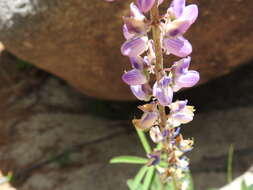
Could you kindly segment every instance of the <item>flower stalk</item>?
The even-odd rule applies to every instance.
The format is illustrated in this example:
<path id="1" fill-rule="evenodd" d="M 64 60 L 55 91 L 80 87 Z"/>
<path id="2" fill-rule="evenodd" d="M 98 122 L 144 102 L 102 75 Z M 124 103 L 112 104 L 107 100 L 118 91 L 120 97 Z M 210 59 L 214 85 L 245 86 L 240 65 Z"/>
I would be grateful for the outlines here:
<path id="1" fill-rule="evenodd" d="M 167 12 L 161 16 L 159 12 L 159 7 L 163 0 L 137 0 L 137 6 L 134 2 L 130 4 L 130 16 L 124 17 L 123 34 L 126 39 L 121 48 L 122 54 L 129 57 L 133 70 L 127 71 L 123 74 L 122 79 L 125 83 L 129 85 L 132 92 L 138 99 L 147 102 L 138 108 L 144 112 L 140 119 L 134 119 L 133 122 L 143 146 L 147 153 L 148 160 L 147 165 L 149 167 L 147 176 L 144 181 L 144 189 L 148 189 L 152 185 L 151 180 L 155 170 L 161 181 L 162 187 L 171 182 L 177 190 L 184 190 L 188 187 L 183 178 L 189 170 L 189 160 L 184 153 L 193 149 L 193 140 L 184 138 L 180 131 L 182 125 L 192 121 L 194 114 L 194 110 L 193 106 L 187 106 L 188 100 L 179 100 L 173 101 L 173 94 L 184 88 L 188 88 L 194 86 L 199 80 L 199 73 L 189 69 L 191 59 L 189 55 L 192 51 L 192 46 L 188 40 L 183 37 L 185 33 L 195 21 L 198 15 L 198 7 L 193 4 L 186 6 L 185 0 L 172 0 Z M 163 54 L 179 57 L 181 59 L 175 62 L 168 68 L 164 68 L 163 61 Z M 154 143 L 159 144 L 152 150 L 149 146 L 143 132 L 149 132 L 150 137 Z M 150 20 L 144 15 L 150 13 Z M 149 40 L 149 32 L 153 33 Z M 151 80 L 155 77 L 155 81 Z"/>
<path id="2" fill-rule="evenodd" d="M 162 39 L 161 38 L 160 19 L 158 4 L 158 1 L 156 0 L 155 2 L 155 6 L 153 6 L 150 12 L 150 14 L 152 25 L 152 35 L 154 43 L 154 49 L 156 57 L 155 72 L 157 82 L 158 81 L 162 78 L 163 74 L 162 72 L 163 70 L 163 56 L 162 52 L 161 43 Z M 161 119 L 160 126 L 165 127 L 166 118 L 165 109 L 162 105 L 159 104 L 158 107 L 160 113 Z"/>

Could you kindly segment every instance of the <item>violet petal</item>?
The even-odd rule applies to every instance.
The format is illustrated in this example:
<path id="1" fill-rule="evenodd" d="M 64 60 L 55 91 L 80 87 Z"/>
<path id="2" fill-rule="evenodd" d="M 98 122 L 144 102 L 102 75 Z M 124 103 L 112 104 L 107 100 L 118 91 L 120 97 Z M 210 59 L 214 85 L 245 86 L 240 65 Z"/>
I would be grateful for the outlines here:
<path id="1" fill-rule="evenodd" d="M 169 106 L 167 105 L 171 104 L 173 96 L 173 92 L 172 88 L 168 85 L 169 86 L 163 86 L 159 84 L 156 83 L 158 82 L 156 82 L 153 87 L 153 94 L 157 99 L 161 105 L 165 106 Z"/>
<path id="2" fill-rule="evenodd" d="M 122 28 L 123 32 L 123 34 L 126 40 L 127 40 L 134 37 L 136 35 L 131 33 L 130 33 L 125 23 Z"/>
<path id="3" fill-rule="evenodd" d="M 138 56 L 136 57 L 130 57 L 130 61 L 132 66 L 134 69 L 143 70 L 144 66 L 144 61 L 142 57 Z"/>
<path id="4" fill-rule="evenodd" d="M 133 3 L 131 3 L 130 6 L 130 16 L 131 16 L 138 20 L 144 20 L 145 18 L 145 17 L 142 13 L 140 9 Z"/>
<path id="5" fill-rule="evenodd" d="M 198 6 L 194 4 L 193 4 L 186 6 L 183 13 L 182 18 L 189 21 L 191 25 L 192 24 L 193 24 L 196 20 L 198 16 Z"/>
<path id="6" fill-rule="evenodd" d="M 165 38 L 163 42 L 164 48 L 165 49 L 167 54 L 171 54 L 170 53 L 179 57 L 185 57 L 189 55 L 192 51 L 192 47 L 189 41 L 182 37 L 178 37 L 176 38 Z"/>
<path id="7" fill-rule="evenodd" d="M 175 78 L 176 77 L 186 73 L 187 72 L 190 65 L 191 57 L 188 56 L 188 57 L 181 59 L 173 64 L 172 67 L 172 72 Z"/>
<path id="8" fill-rule="evenodd" d="M 166 29 L 165 36 L 168 37 L 174 38 L 175 37 L 183 35 L 189 28 L 191 24 L 190 21 L 181 19 L 178 19 L 174 21 L 167 24 Z"/>
<path id="9" fill-rule="evenodd" d="M 144 13 L 148 12 L 154 5 L 155 1 L 156 0 L 137 0 L 137 4 L 140 10 Z"/>
<path id="10" fill-rule="evenodd" d="M 173 10 L 174 13 L 176 17 L 177 18 L 181 16 L 184 10 L 185 6 L 185 0 L 173 0 L 170 6 Z"/>
<path id="11" fill-rule="evenodd" d="M 144 21 L 138 20 L 134 19 L 136 18 L 128 17 L 123 17 L 123 19 L 129 33 L 132 34 L 145 34 L 148 28 L 147 27 Z"/>
<path id="12" fill-rule="evenodd" d="M 199 81 L 200 77 L 198 72 L 196 71 L 191 70 L 189 71 L 185 74 L 182 75 L 178 77 L 176 77 L 175 82 L 177 86 L 182 88 L 185 87 L 191 87 L 193 86 Z"/>
<path id="13" fill-rule="evenodd" d="M 121 47 L 121 53 L 126 56 L 134 57 L 140 55 L 145 51 L 147 50 L 148 46 L 148 37 L 144 36 L 142 37 L 140 37 L 132 38 L 126 41 Z"/>
<path id="14" fill-rule="evenodd" d="M 150 93 L 146 87 L 144 86 L 146 85 L 131 85 L 130 88 L 133 94 L 140 100 L 145 101 L 149 101 L 151 97 Z"/>
<path id="15" fill-rule="evenodd" d="M 139 85 L 144 84 L 148 82 L 147 76 L 141 71 L 136 69 L 132 69 L 134 70 L 131 70 L 123 74 L 122 79 L 126 84 L 131 85 Z"/>
<path id="16" fill-rule="evenodd" d="M 140 125 L 141 123 L 141 125 L 144 129 L 148 129 L 152 127 L 157 120 L 158 118 L 158 113 L 156 112 L 145 112 L 142 117 L 141 120 Z"/>

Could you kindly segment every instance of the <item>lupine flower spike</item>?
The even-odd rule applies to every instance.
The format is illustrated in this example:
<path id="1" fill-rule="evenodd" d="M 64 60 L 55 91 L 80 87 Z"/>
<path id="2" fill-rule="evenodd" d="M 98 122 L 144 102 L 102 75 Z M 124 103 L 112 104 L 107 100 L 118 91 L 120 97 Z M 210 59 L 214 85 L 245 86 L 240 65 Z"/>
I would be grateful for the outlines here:
<path id="1" fill-rule="evenodd" d="M 159 5 L 163 3 L 163 0 L 137 0 L 130 4 L 130 12 L 128 16 L 123 17 L 123 34 L 126 40 L 121 47 L 122 54 L 129 57 L 132 69 L 123 74 L 122 79 L 130 88 L 134 96 L 139 99 L 147 103 L 138 108 L 144 112 L 140 119 L 134 119 L 133 124 L 137 129 L 148 133 L 152 141 L 162 148 L 158 149 L 154 147 L 154 150 L 147 154 L 148 163 L 148 167 L 155 166 L 162 182 L 166 184 L 176 180 L 177 190 L 186 190 L 189 184 L 183 179 L 189 168 L 189 160 L 185 153 L 191 151 L 194 143 L 192 139 L 185 139 L 180 132 L 182 125 L 191 122 L 194 116 L 194 107 L 188 105 L 188 100 L 173 100 L 174 93 L 184 88 L 189 88 L 194 86 L 200 80 L 199 72 L 189 69 L 191 60 L 192 45 L 184 36 L 192 24 L 196 21 L 198 14 L 198 7 L 194 4 L 186 5 L 185 0 L 173 0 L 165 13 L 159 15 Z M 163 53 L 181 58 L 172 64 L 169 68 L 164 68 L 163 61 Z"/>

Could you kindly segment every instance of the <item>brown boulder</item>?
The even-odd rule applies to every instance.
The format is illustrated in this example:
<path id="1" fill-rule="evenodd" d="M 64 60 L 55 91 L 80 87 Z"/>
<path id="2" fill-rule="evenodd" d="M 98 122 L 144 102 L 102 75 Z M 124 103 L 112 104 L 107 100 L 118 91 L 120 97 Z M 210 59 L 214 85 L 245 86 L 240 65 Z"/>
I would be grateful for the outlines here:
<path id="1" fill-rule="evenodd" d="M 38 0 L 34 1 L 26 0 L 2 0 L 0 7 L 0 39 L 5 45 L 9 51 L 41 68 L 50 72 L 60 77 L 85 94 L 94 97 L 106 99 L 121 100 L 127 100 L 133 98 L 128 87 L 121 80 L 121 75 L 123 71 L 129 67 L 128 59 L 120 54 L 120 47 L 124 40 L 121 31 L 122 22 L 121 17 L 128 14 L 128 6 L 130 1 L 118 1 L 114 3 L 107 3 L 102 0 L 98 1 L 88 0 L 70 0 L 66 1 L 58 0 Z M 192 56 L 193 61 L 192 68 L 197 69 L 201 74 L 201 83 L 231 71 L 235 67 L 246 62 L 252 58 L 253 45 L 253 21 L 252 16 L 253 4 L 253 0 L 219 0 L 199 1 L 195 0 L 188 3 L 194 2 L 198 4 L 200 9 L 200 15 L 197 22 L 187 34 L 187 38 L 192 42 L 194 49 Z M 164 3 L 168 5 L 168 1 Z"/>

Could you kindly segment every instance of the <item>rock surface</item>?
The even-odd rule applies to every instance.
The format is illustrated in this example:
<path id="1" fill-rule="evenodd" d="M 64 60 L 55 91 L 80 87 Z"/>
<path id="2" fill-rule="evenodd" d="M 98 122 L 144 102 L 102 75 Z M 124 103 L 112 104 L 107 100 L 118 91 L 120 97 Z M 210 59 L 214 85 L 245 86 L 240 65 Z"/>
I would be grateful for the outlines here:
<path id="1" fill-rule="evenodd" d="M 80 91 L 89 96 L 105 99 L 120 100 L 125 100 L 133 98 L 128 88 L 121 80 L 121 75 L 124 70 L 129 67 L 128 59 L 121 55 L 119 49 L 124 40 L 121 33 L 121 17 L 128 14 L 128 6 L 130 1 L 118 1 L 114 3 L 108 3 L 102 0 L 98 1 L 88 0 L 70 0 L 66 1 L 58 0 L 1 0 L 0 5 L 0 39 L 12 53 L 23 59 L 33 63 L 33 64 L 62 78 Z M 188 0 L 189 3 L 193 2 L 199 4 L 200 10 L 200 16 L 197 22 L 191 29 L 187 36 L 194 46 L 193 61 L 193 68 L 201 72 L 202 79 L 202 83 L 228 72 L 235 67 L 247 61 L 252 58 L 253 43 L 248 43 L 253 40 L 253 20 L 252 18 L 253 0 L 212 0 L 206 1 Z M 168 6 L 168 1 L 163 4 Z"/>

